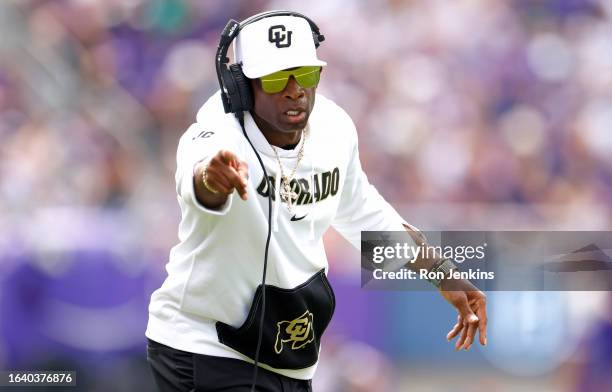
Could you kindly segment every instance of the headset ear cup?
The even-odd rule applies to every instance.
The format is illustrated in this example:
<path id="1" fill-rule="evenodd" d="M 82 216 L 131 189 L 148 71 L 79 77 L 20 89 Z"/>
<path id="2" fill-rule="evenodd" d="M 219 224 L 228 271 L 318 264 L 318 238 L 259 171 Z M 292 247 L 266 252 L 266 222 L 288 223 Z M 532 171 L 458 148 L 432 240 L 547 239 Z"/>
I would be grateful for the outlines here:
<path id="1" fill-rule="evenodd" d="M 249 79 L 245 76 L 243 72 L 240 64 L 232 64 L 229 68 L 233 79 L 235 83 L 237 95 L 239 95 L 240 110 L 245 111 L 250 111 L 253 107 L 253 98 L 251 85 Z"/>
<path id="2" fill-rule="evenodd" d="M 232 74 L 228 67 L 223 67 L 221 70 L 222 80 L 223 78 L 223 84 L 227 92 L 227 105 L 226 112 L 235 113 L 238 111 L 240 103 L 240 99 L 238 95 L 236 84 Z"/>
<path id="3" fill-rule="evenodd" d="M 320 46 L 319 37 L 317 33 L 313 31 L 313 40 L 315 45 L 315 49 L 316 49 Z"/>

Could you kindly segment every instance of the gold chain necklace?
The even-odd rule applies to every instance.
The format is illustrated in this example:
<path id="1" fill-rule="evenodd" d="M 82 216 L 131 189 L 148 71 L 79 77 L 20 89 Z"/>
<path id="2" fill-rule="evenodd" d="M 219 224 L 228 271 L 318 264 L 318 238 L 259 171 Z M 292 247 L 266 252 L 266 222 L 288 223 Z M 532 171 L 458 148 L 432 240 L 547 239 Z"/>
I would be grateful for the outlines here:
<path id="1" fill-rule="evenodd" d="M 282 164 L 276 148 L 277 147 L 271 145 L 280 168 L 281 182 L 279 192 L 281 200 L 285 202 L 290 213 L 293 213 L 293 200 L 298 198 L 298 194 L 292 190 L 291 183 L 295 175 L 301 161 L 304 155 L 304 150 L 308 134 L 307 127 L 303 131 L 303 137 L 302 144 L 298 152 L 296 164 L 289 176 L 285 176 L 284 168 Z"/>

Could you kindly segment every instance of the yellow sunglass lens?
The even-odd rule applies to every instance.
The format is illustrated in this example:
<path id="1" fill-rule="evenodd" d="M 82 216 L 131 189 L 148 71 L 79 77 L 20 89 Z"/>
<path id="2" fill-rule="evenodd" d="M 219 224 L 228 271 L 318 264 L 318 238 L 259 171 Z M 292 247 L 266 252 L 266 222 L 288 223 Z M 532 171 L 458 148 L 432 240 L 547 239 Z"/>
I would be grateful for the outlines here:
<path id="1" fill-rule="evenodd" d="M 315 87 L 318 83 L 320 78 L 320 71 L 321 67 L 315 67 L 310 66 L 306 67 L 301 67 L 294 70 L 286 71 L 279 71 L 260 78 L 263 91 L 271 94 L 280 92 L 284 90 L 290 77 L 293 76 L 302 87 L 307 88 Z"/>

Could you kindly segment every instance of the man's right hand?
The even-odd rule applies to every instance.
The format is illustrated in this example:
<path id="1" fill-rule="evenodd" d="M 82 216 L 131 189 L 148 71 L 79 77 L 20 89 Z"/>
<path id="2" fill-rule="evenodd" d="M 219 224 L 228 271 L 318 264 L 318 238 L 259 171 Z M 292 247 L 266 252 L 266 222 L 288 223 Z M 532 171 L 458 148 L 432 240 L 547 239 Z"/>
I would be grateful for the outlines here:
<path id="1" fill-rule="evenodd" d="M 200 163 L 196 165 L 193 178 L 195 187 L 196 196 L 199 202 L 208 208 L 214 209 L 224 204 L 230 194 L 231 194 L 235 189 L 243 200 L 247 200 L 247 191 L 248 167 L 247 163 L 239 159 L 233 152 L 226 150 L 220 150 L 211 160 Z M 204 174 L 206 171 L 206 186 L 204 183 Z"/>

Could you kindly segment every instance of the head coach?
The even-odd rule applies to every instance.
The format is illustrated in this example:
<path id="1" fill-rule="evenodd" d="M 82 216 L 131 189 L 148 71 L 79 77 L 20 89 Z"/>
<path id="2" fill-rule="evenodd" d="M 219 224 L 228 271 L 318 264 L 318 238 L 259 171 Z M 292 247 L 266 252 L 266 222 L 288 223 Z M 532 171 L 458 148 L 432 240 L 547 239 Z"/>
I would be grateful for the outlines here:
<path id="1" fill-rule="evenodd" d="M 423 238 L 416 229 L 404 221 L 369 182 L 360 165 L 356 128 L 346 112 L 329 99 L 315 92 L 326 63 L 318 58 L 316 48 L 325 40 L 315 23 L 303 15 L 288 11 L 274 11 L 256 15 L 240 23 L 231 20 L 223 31 L 215 59 L 220 88 L 199 110 L 196 120 L 180 139 L 177 153 L 176 190 L 182 216 L 178 231 L 180 242 L 170 251 L 166 281 L 152 294 L 147 331 L 149 362 L 160 391 L 310 391 L 317 364 L 321 337 L 334 312 L 335 296 L 326 276 L 328 265 L 321 237 L 331 225 L 359 250 L 361 231 L 406 231 L 415 242 Z M 447 301 L 458 309 L 458 321 L 446 338 L 459 337 L 456 347 L 469 349 L 478 330 L 481 344 L 486 344 L 485 296 L 467 281 L 453 281 L 452 290 L 448 280 L 433 281 Z M 454 267 L 450 259 L 420 259 L 410 267 L 447 273 Z M 230 66 L 227 51 L 233 42 L 235 62 Z"/>

